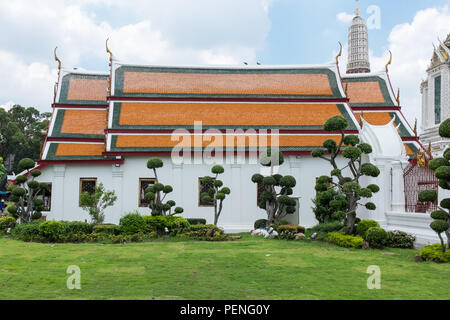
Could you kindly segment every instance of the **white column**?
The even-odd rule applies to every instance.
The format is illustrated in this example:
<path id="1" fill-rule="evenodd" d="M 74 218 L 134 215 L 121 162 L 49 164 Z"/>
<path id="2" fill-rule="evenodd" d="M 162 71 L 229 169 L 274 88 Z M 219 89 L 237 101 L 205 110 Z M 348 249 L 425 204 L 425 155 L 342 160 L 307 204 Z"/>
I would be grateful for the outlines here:
<path id="1" fill-rule="evenodd" d="M 405 209 L 405 198 L 404 181 L 402 163 L 399 161 L 391 161 L 392 169 L 392 184 L 391 207 L 391 211 L 403 212 Z"/>
<path id="2" fill-rule="evenodd" d="M 227 203 L 225 199 L 224 205 L 231 206 L 231 211 L 229 215 L 231 219 L 225 219 L 233 225 L 245 225 L 246 219 L 249 219 L 244 215 L 247 213 L 242 210 L 242 192 L 243 194 L 242 185 L 242 179 L 241 172 L 242 164 L 231 164 L 231 191 L 228 201 L 232 201 Z"/>
<path id="3" fill-rule="evenodd" d="M 298 198 L 299 203 L 298 208 L 298 220 L 300 225 L 310 225 L 315 224 L 315 221 L 314 216 L 307 217 L 303 217 L 303 221 L 300 220 L 302 220 L 300 216 L 301 208 L 304 204 L 303 202 L 302 204 L 302 199 L 299 195 L 301 194 L 301 157 L 299 156 L 290 156 L 289 158 L 289 162 L 291 174 L 296 180 L 297 184 L 296 183 L 296 187 L 293 188 L 294 191 L 293 196 Z"/>
<path id="4" fill-rule="evenodd" d="M 51 206 L 51 215 L 46 219 L 53 220 L 65 220 L 65 212 L 64 203 L 65 205 L 64 196 L 64 182 L 66 167 L 65 165 L 55 165 L 53 168 L 52 196 L 51 201 L 52 201 Z"/>
<path id="5" fill-rule="evenodd" d="M 124 206 L 123 208 L 124 203 L 123 180 L 124 173 L 123 170 L 123 166 L 119 164 L 112 164 L 112 173 L 113 189 L 117 197 L 117 199 L 113 207 L 109 208 L 108 212 L 105 213 L 105 221 L 117 224 L 119 223 L 121 217 L 124 213 Z M 105 190 L 109 190 L 109 188 L 105 186 Z"/>
<path id="6" fill-rule="evenodd" d="M 391 193 L 390 178 L 390 166 L 383 163 L 374 162 L 376 163 L 372 163 L 377 166 L 380 170 L 380 174 L 374 181 L 369 183 L 375 183 L 380 187 L 380 191 L 374 194 L 372 198 L 368 201 L 375 203 L 376 207 L 376 211 L 369 211 L 371 217 L 370 219 L 378 221 L 381 227 L 385 227 L 387 223 L 386 214 L 386 210 L 390 210 L 390 199 Z"/>
<path id="7" fill-rule="evenodd" d="M 173 182 L 173 190 L 174 188 L 173 194 L 169 194 L 170 198 L 176 201 L 176 206 L 180 206 L 184 208 L 186 210 L 185 206 L 183 202 L 183 195 L 184 191 L 183 184 L 183 176 L 182 172 L 183 168 L 183 164 L 172 164 Z"/>

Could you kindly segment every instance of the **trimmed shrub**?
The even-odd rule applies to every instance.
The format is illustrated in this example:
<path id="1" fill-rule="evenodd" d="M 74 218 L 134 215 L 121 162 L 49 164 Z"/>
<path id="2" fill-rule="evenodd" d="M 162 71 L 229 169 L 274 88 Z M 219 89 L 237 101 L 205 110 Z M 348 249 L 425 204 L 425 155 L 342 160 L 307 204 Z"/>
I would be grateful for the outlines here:
<path id="1" fill-rule="evenodd" d="M 357 231 L 358 235 L 364 239 L 366 239 L 366 234 L 368 229 L 372 227 L 379 227 L 379 223 L 373 220 L 361 220 L 357 225 Z"/>
<path id="2" fill-rule="evenodd" d="M 419 253 L 421 258 L 428 261 L 441 262 L 449 262 L 450 260 L 450 250 L 443 252 L 441 244 L 435 244 L 431 245 L 425 246 L 423 250 Z"/>
<path id="3" fill-rule="evenodd" d="M 60 235 L 64 234 L 66 228 L 65 227 L 64 223 L 60 221 L 45 221 L 40 224 L 39 229 L 39 234 L 43 237 L 52 242 L 56 241 L 58 240 Z"/>
<path id="4" fill-rule="evenodd" d="M 254 222 L 254 227 L 255 231 L 257 229 L 266 228 L 267 226 L 267 224 L 268 220 L 266 219 L 259 219 Z"/>
<path id="5" fill-rule="evenodd" d="M 116 235 L 120 233 L 120 231 L 119 226 L 112 224 L 100 224 L 93 226 L 93 233 L 100 234 L 107 234 Z"/>
<path id="6" fill-rule="evenodd" d="M 276 228 L 277 232 L 278 232 L 278 236 L 280 239 L 289 240 L 293 240 L 295 239 L 295 235 L 299 233 L 305 233 L 305 228 L 301 226 L 289 224 L 290 225 L 281 225 Z"/>
<path id="7" fill-rule="evenodd" d="M 70 222 L 67 222 L 66 225 L 66 232 L 71 233 L 80 233 L 91 234 L 93 231 L 93 225 L 90 224 L 86 222 L 74 221 Z"/>
<path id="8" fill-rule="evenodd" d="M 362 247 L 364 243 L 364 239 L 360 237 L 350 236 L 352 235 L 346 235 L 342 233 L 336 232 L 332 233 L 329 233 L 327 238 L 328 242 L 333 243 L 339 246 L 343 247 L 362 248 Z"/>
<path id="9" fill-rule="evenodd" d="M 191 225 L 187 219 L 181 217 L 171 216 L 144 216 L 143 218 L 145 222 L 147 227 L 161 234 L 165 234 L 165 228 L 174 235 L 179 233 L 188 231 L 190 229 Z M 201 224 L 196 224 L 199 225 Z"/>
<path id="10" fill-rule="evenodd" d="M 200 218 L 187 218 L 187 221 L 191 224 L 189 225 L 205 224 L 206 224 L 206 219 Z"/>
<path id="11" fill-rule="evenodd" d="M 16 225 L 16 221 L 13 217 L 7 216 L 0 219 L 0 233 L 5 232 L 10 228 L 12 229 Z"/>
<path id="12" fill-rule="evenodd" d="M 375 248 L 382 248 L 386 245 L 388 238 L 388 233 L 383 229 L 379 227 L 372 227 L 367 230 L 367 231 L 365 240 L 369 243 L 370 247 Z"/>
<path id="13" fill-rule="evenodd" d="M 11 232 L 11 236 L 16 239 L 24 241 L 32 241 L 37 239 L 40 238 L 40 225 L 44 222 L 38 221 L 34 222 L 32 222 L 24 224 L 20 224 L 15 227 Z"/>
<path id="14" fill-rule="evenodd" d="M 142 216 L 138 213 L 129 213 L 121 218 L 120 220 L 119 229 L 121 233 L 126 234 L 133 234 L 141 232 L 143 233 L 147 231 L 147 226 L 146 222 Z"/>
<path id="15" fill-rule="evenodd" d="M 386 246 L 394 248 L 398 248 L 413 249 L 414 247 L 414 243 L 416 239 L 415 236 L 409 234 L 405 232 L 404 232 L 396 230 L 392 231 L 389 231 Z"/>

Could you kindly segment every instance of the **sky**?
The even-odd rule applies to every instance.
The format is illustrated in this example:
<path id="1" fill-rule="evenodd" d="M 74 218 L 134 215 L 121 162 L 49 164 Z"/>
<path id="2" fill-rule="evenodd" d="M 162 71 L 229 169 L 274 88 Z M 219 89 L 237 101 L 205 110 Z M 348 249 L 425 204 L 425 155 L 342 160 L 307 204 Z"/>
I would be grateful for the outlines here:
<path id="1" fill-rule="evenodd" d="M 0 0 L 0 107 L 7 108 L 14 104 L 37 107 L 41 112 L 50 111 L 53 97 L 53 85 L 57 78 L 57 63 L 52 59 L 55 46 L 64 68 L 108 71 L 108 56 L 105 50 L 105 39 L 110 38 L 109 46 L 116 59 L 126 62 L 159 65 L 242 65 L 244 61 L 251 65 L 259 62 L 264 65 L 303 64 L 318 64 L 332 62 L 339 49 L 339 40 L 344 46 L 344 53 L 340 60 L 340 67 L 345 71 L 348 27 L 356 7 L 356 0 L 135 0 L 14 0 Z M 402 110 L 411 124 L 417 118 L 420 126 L 421 105 L 420 84 L 424 78 L 432 55 L 433 45 L 450 33 L 450 0 L 360 0 L 359 5 L 362 17 L 368 20 L 370 59 L 372 72 L 381 71 L 388 60 L 388 51 L 392 50 L 393 58 L 390 74 L 394 88 L 400 88 Z"/>

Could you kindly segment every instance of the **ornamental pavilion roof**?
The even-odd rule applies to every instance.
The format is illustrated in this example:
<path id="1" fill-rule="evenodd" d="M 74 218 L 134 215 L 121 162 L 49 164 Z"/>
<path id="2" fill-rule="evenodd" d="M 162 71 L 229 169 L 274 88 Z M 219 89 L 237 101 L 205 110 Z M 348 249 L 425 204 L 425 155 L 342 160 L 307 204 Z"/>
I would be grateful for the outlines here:
<path id="1" fill-rule="evenodd" d="M 264 138 L 254 131 L 279 129 L 278 142 L 281 150 L 294 154 L 307 153 L 327 139 L 339 139 L 339 135 L 323 132 L 323 124 L 328 118 L 338 115 L 345 117 L 349 123 L 348 132 L 357 133 L 359 129 L 359 118 L 362 112 L 369 123 L 386 124 L 399 112 L 385 77 L 372 74 L 346 76 L 341 80 L 336 65 L 299 66 L 217 67 L 185 67 L 143 66 L 129 65 L 113 61 L 111 79 L 108 73 L 64 70 L 61 75 L 55 100 L 53 114 L 43 151 L 42 160 L 106 160 L 122 156 L 169 152 L 176 146 L 188 147 L 185 143 L 194 141 L 194 122 L 201 121 L 203 138 L 208 135 L 207 129 L 216 129 L 226 136 L 222 139 L 216 139 L 213 146 L 228 150 L 249 150 L 249 142 Z M 404 118 L 396 117 L 401 135 L 411 137 L 409 126 Z M 212 139 L 201 142 L 202 148 L 210 146 Z M 185 130 L 178 137 L 171 134 L 176 129 Z M 415 150 L 414 142 L 408 142 L 406 150 Z M 381 111 L 376 107 L 393 108 Z M 271 145 L 272 141 L 269 135 L 267 145 Z"/>

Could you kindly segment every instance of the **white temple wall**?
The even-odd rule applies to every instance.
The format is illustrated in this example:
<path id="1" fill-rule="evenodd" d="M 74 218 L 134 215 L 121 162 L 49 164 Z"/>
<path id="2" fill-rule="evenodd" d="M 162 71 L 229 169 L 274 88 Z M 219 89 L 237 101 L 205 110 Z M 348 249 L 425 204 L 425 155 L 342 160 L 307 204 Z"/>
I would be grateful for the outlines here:
<path id="1" fill-rule="evenodd" d="M 150 209 L 146 207 L 138 208 L 139 184 L 139 178 L 153 178 L 153 171 L 146 168 L 148 157 L 133 157 L 127 158 L 122 166 L 108 165 L 71 165 L 52 165 L 44 168 L 38 180 L 42 182 L 52 183 L 51 212 L 44 212 L 48 220 L 90 221 L 89 215 L 79 207 L 80 178 L 97 178 L 97 183 L 102 182 L 107 190 L 115 190 L 118 199 L 114 206 L 107 209 L 105 213 L 105 223 L 119 223 L 120 217 L 129 212 L 137 210 L 144 215 L 150 214 Z M 225 172 L 219 178 L 231 189 L 231 193 L 225 201 L 223 211 L 219 220 L 219 225 L 232 232 L 252 230 L 254 220 L 266 218 L 265 212 L 257 207 L 256 202 L 257 186 L 251 180 L 251 176 L 263 169 L 262 174 L 267 174 L 268 169 L 256 164 L 224 164 Z M 173 185 L 174 190 L 165 200 L 171 199 L 184 208 L 183 216 L 189 218 L 205 218 L 209 224 L 213 222 L 213 207 L 198 207 L 198 178 L 209 175 L 212 165 L 183 164 L 179 165 L 172 164 L 170 157 L 162 157 L 165 166 L 157 171 L 160 183 Z M 314 159 L 308 156 L 287 156 L 285 162 L 279 169 L 279 174 L 295 176 L 297 183 L 293 196 L 299 197 L 299 223 L 307 227 L 317 224 L 312 209 L 313 205 L 312 200 L 315 196 L 315 178 L 324 175 L 328 175 L 332 168 L 328 162 L 320 159 Z M 340 165 L 345 166 L 343 161 L 339 159 Z"/>

